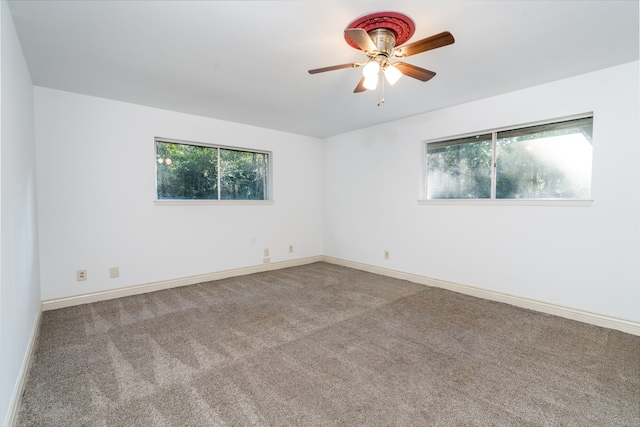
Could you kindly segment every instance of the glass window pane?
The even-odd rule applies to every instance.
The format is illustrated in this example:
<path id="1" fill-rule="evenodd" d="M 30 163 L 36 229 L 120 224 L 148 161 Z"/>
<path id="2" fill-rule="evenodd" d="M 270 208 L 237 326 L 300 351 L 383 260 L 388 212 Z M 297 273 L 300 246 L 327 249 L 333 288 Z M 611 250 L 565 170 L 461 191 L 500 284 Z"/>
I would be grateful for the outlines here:
<path id="1" fill-rule="evenodd" d="M 217 178 L 217 148 L 156 141 L 157 195 L 158 199 L 218 199 Z"/>
<path id="2" fill-rule="evenodd" d="M 514 198 L 590 198 L 591 188 L 592 145 L 591 139 L 592 131 L 592 117 L 564 123 L 560 126 L 547 125 L 502 133 L 498 133 L 497 146 L 496 195 L 497 199 Z"/>
<path id="3" fill-rule="evenodd" d="M 426 186 L 428 199 L 456 199 L 491 198 L 491 166 L 492 154 L 491 149 L 492 141 L 491 134 L 440 143 L 427 144 L 427 169 Z"/>
<path id="4" fill-rule="evenodd" d="M 221 200 L 266 200 L 268 195 L 268 155 L 265 153 L 261 153 L 223 149 L 220 150 L 221 172 Z"/>

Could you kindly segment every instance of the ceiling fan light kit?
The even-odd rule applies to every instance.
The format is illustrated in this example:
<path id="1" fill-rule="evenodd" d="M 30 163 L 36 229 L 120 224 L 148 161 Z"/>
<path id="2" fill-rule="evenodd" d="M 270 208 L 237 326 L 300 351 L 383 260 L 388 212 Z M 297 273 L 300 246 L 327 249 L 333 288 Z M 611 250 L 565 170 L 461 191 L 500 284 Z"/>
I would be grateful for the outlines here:
<path id="1" fill-rule="evenodd" d="M 379 79 L 377 75 L 376 76 L 368 77 L 364 77 L 363 86 L 365 89 L 370 90 L 375 90 L 377 87 L 378 81 Z"/>
<path id="2" fill-rule="evenodd" d="M 357 62 L 309 70 L 309 74 L 314 74 L 346 68 L 355 68 L 364 65 L 362 72 L 362 77 L 355 89 L 354 94 L 368 90 L 376 90 L 380 78 L 380 70 L 382 70 L 385 78 L 390 85 L 394 85 L 403 75 L 425 82 L 434 77 L 437 73 L 403 62 L 392 62 L 391 59 L 403 58 L 454 43 L 454 37 L 447 31 L 404 45 L 415 32 L 415 23 L 407 16 L 398 12 L 377 12 L 362 16 L 349 24 L 344 32 L 345 41 L 353 48 L 363 51 L 367 56 L 367 60 L 363 62 Z M 378 100 L 378 105 L 384 102 L 382 98 Z"/>
<path id="3" fill-rule="evenodd" d="M 402 72 L 399 69 L 392 65 L 389 65 L 385 70 L 385 77 L 387 81 L 388 81 L 390 85 L 394 85 L 400 78 L 402 76 Z"/>

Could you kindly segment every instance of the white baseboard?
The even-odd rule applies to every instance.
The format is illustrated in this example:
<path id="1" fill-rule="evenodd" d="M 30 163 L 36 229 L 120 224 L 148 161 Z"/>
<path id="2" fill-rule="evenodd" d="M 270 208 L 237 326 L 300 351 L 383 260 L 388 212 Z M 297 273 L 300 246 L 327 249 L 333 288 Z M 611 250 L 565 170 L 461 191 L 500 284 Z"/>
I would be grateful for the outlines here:
<path id="1" fill-rule="evenodd" d="M 513 295 L 485 289 L 446 281 L 385 268 L 327 256 L 322 258 L 326 262 L 386 276 L 409 281 L 429 286 L 441 288 L 468 295 L 521 307 L 548 314 L 579 321 L 640 336 L 640 322 L 575 308 Z"/>
<path id="2" fill-rule="evenodd" d="M 35 351 L 35 347 L 39 333 L 42 314 L 42 306 L 40 306 L 35 319 L 31 332 L 30 337 L 20 370 L 13 391 L 6 416 L 4 422 L 4 427 L 10 427 L 14 426 L 17 420 L 16 418 L 18 413 L 29 370 L 31 363 L 32 357 Z"/>
<path id="3" fill-rule="evenodd" d="M 100 301 L 135 295 L 210 281 L 262 272 L 303 265 L 323 261 L 323 256 L 314 256 L 291 260 L 227 270 L 205 274 L 185 277 L 126 287 L 67 297 L 47 300 L 43 301 L 42 306 L 45 311 Z"/>
<path id="4" fill-rule="evenodd" d="M 49 310 L 123 297 L 210 281 L 308 264 L 321 261 L 421 284 L 445 289 L 468 295 L 512 305 L 620 331 L 640 336 L 640 322 L 580 309 L 485 289 L 432 278 L 343 259 L 320 255 L 311 257 L 227 270 L 206 274 L 192 276 L 109 290 L 57 299 L 43 301 L 42 310 Z"/>

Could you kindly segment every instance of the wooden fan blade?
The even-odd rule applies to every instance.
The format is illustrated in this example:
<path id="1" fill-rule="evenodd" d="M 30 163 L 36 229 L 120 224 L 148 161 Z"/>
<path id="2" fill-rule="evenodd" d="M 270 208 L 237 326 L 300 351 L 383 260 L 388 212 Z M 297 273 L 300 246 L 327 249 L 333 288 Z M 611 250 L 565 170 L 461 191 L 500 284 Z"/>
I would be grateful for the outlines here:
<path id="1" fill-rule="evenodd" d="M 354 93 L 358 93 L 363 92 L 367 90 L 364 86 L 365 77 L 363 76 L 354 90 Z"/>
<path id="2" fill-rule="evenodd" d="M 361 65 L 360 63 L 347 63 L 349 64 L 344 64 L 326 67 L 316 69 L 308 70 L 309 75 L 310 74 L 315 74 L 329 71 L 347 68 L 353 68 L 357 67 Z"/>
<path id="3" fill-rule="evenodd" d="M 413 65 L 402 62 L 397 62 L 393 64 L 402 74 L 419 80 L 425 82 L 429 80 L 434 77 L 436 73 Z"/>
<path id="4" fill-rule="evenodd" d="M 377 48 L 370 37 L 366 31 L 360 28 L 351 28 L 345 30 L 345 34 L 354 42 L 360 47 L 360 49 L 367 53 L 373 53 Z"/>
<path id="5" fill-rule="evenodd" d="M 400 54 L 399 57 L 404 57 L 413 55 L 448 45 L 453 44 L 455 40 L 451 33 L 447 31 L 435 35 L 397 48 L 395 51 Z"/>

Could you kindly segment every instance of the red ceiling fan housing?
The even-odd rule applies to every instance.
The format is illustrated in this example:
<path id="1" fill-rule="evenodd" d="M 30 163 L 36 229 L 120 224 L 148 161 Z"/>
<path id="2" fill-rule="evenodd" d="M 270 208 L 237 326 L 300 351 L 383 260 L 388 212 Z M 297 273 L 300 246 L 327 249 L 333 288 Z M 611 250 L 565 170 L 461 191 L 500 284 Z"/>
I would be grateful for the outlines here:
<path id="1" fill-rule="evenodd" d="M 368 33 L 374 29 L 383 28 L 392 31 L 395 35 L 395 46 L 400 46 L 412 37 L 415 31 L 415 25 L 412 19 L 402 13 L 396 12 L 375 12 L 358 18 L 349 24 L 346 29 L 360 28 L 364 30 Z M 345 34 L 345 39 L 348 44 L 354 48 L 360 50 L 360 47 L 350 38 Z"/>

